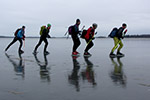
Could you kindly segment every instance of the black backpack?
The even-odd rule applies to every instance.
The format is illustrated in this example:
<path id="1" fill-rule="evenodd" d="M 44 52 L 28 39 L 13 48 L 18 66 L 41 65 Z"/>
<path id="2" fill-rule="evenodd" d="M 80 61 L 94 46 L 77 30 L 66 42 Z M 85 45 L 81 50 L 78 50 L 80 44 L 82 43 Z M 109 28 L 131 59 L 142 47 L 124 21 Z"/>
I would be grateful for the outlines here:
<path id="1" fill-rule="evenodd" d="M 115 26 L 115 28 L 113 28 L 109 35 L 110 38 L 114 38 L 117 34 L 118 30 Z"/>
<path id="2" fill-rule="evenodd" d="M 20 28 L 15 31 L 14 36 L 18 36 L 17 35 L 19 31 L 20 30 L 22 29 Z"/>
<path id="3" fill-rule="evenodd" d="M 83 30 L 81 36 L 81 38 L 85 39 L 85 35 L 87 34 L 87 30 Z"/>

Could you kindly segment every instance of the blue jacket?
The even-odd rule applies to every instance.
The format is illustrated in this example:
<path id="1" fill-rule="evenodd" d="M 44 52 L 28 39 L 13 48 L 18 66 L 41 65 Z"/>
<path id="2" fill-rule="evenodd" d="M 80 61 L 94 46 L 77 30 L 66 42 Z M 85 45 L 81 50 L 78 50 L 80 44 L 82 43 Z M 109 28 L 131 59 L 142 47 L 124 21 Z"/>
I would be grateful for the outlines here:
<path id="1" fill-rule="evenodd" d="M 22 39 L 23 39 L 24 35 L 24 33 L 25 33 L 23 29 L 19 30 L 17 34 L 17 38 Z"/>

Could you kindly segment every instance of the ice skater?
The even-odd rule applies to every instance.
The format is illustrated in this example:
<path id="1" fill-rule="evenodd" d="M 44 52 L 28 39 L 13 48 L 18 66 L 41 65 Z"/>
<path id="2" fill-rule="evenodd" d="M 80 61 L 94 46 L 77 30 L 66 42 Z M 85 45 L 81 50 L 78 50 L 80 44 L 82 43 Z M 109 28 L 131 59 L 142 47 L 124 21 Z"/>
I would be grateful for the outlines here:
<path id="1" fill-rule="evenodd" d="M 121 39 L 123 39 L 125 34 L 126 34 L 127 30 L 126 27 L 128 26 L 125 23 L 122 24 L 122 27 L 119 28 L 119 29 L 117 30 L 117 28 L 114 28 L 110 34 L 110 37 L 112 37 L 114 41 L 114 47 L 112 49 L 110 53 L 110 57 L 123 56 L 125 55 L 120 52 L 120 50 L 122 49 L 123 46 L 123 43 L 122 42 Z M 118 43 L 120 45 L 117 51 L 117 55 L 114 54 L 114 51 L 117 49 L 118 46 Z M 112 36 L 111 36 L 112 35 Z"/>
<path id="2" fill-rule="evenodd" d="M 20 45 L 18 51 L 18 52 L 22 54 L 23 53 L 25 52 L 22 50 L 21 49 L 23 44 L 22 40 L 25 40 L 25 26 L 22 26 L 22 28 L 17 29 L 14 35 L 15 36 L 13 40 L 7 47 L 5 50 L 5 53 L 9 48 L 9 47 L 15 43 L 17 41 L 21 42 L 20 43 Z"/>
<path id="3" fill-rule="evenodd" d="M 44 50 L 44 54 L 49 54 L 49 52 L 47 50 L 48 43 L 47 38 L 50 38 L 49 32 L 51 27 L 51 24 L 47 24 L 47 28 L 46 26 L 42 26 L 40 32 L 40 39 L 33 52 L 33 54 L 37 54 L 37 50 L 39 46 L 40 46 L 43 41 L 45 42 Z"/>
<path id="4" fill-rule="evenodd" d="M 95 32 L 96 27 L 97 29 L 97 24 L 95 23 L 92 25 L 93 26 L 88 29 L 86 34 L 85 35 L 85 40 L 87 44 L 87 45 L 84 51 L 84 56 L 90 56 L 92 55 L 88 52 L 90 48 L 91 49 L 94 45 L 95 44 L 91 41 L 96 38 L 94 38 Z"/>
<path id="5" fill-rule="evenodd" d="M 79 52 L 77 52 L 77 48 L 79 47 L 81 43 L 79 38 L 78 35 L 79 33 L 80 35 L 79 27 L 80 23 L 81 23 L 79 19 L 78 20 L 77 18 L 76 23 L 72 28 L 72 33 L 70 34 L 72 38 L 74 45 L 73 43 L 72 56 L 79 56 Z"/>

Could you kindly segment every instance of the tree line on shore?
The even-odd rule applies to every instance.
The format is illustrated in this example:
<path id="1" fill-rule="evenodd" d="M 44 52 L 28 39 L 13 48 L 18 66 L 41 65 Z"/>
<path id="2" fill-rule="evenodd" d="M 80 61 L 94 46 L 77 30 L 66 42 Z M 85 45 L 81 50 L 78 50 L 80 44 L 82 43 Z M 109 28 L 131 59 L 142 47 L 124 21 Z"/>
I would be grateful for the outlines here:
<path id="1" fill-rule="evenodd" d="M 125 35 L 125 38 L 150 38 L 150 34 L 142 34 L 140 35 Z M 12 38 L 14 36 L 0 36 L 0 38 Z M 38 38 L 40 37 L 32 36 L 27 36 L 27 38 Z M 97 38 L 108 38 L 105 36 L 97 36 Z M 55 38 L 67 38 L 65 37 L 52 37 Z"/>

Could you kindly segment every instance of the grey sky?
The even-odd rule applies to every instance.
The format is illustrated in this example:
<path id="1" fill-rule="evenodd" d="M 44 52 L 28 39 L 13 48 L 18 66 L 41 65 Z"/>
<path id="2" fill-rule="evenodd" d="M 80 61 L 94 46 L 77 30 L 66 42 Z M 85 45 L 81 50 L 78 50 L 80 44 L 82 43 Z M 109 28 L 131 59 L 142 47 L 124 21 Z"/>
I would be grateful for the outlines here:
<path id="1" fill-rule="evenodd" d="M 0 3 L 0 14 L 1 12 L 0 21 L 0 31 L 1 29 L 0 35 L 11 36 L 13 36 L 13 32 L 19 27 L 20 27 L 25 24 L 26 28 L 26 36 L 39 36 L 39 31 L 41 26 L 50 23 L 52 24 L 51 35 L 54 36 L 63 36 L 66 31 L 68 26 L 74 24 L 76 19 L 79 18 L 81 21 L 80 29 L 84 25 L 85 25 L 87 29 L 92 23 L 97 23 L 98 25 L 98 35 L 107 36 L 113 27 L 117 26 L 118 28 L 124 22 L 128 24 L 128 34 L 146 34 L 150 33 L 150 10 L 149 3 L 150 5 L 150 0 L 1 0 Z"/>

